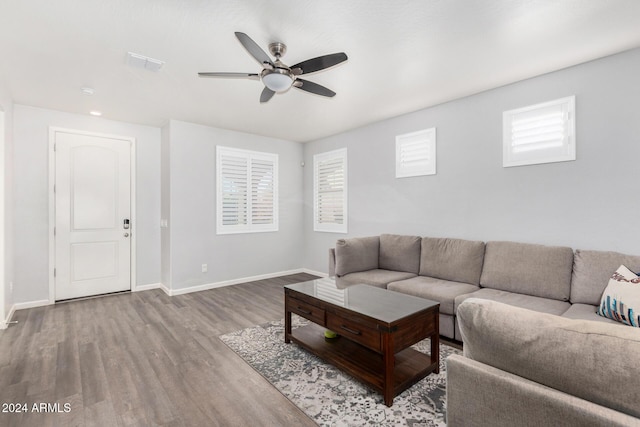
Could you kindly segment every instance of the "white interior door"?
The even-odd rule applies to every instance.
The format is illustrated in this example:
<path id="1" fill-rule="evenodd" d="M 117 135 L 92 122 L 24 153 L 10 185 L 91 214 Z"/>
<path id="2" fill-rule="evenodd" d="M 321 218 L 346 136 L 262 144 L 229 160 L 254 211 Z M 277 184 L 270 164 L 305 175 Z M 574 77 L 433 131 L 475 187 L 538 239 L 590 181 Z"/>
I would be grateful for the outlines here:
<path id="1" fill-rule="evenodd" d="M 55 137 L 55 300 L 62 300 L 127 290 L 131 289 L 131 226 L 130 222 L 131 202 L 131 140 L 120 139 L 58 131 Z"/>

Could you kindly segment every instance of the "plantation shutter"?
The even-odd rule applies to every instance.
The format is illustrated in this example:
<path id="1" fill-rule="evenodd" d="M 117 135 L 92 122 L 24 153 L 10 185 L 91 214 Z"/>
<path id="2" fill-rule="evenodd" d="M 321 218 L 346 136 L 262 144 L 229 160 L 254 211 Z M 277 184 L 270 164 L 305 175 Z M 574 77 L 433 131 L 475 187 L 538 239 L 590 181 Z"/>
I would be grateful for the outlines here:
<path id="1" fill-rule="evenodd" d="M 218 146 L 217 150 L 218 184 L 217 205 L 218 213 L 217 231 L 219 234 L 268 231 L 278 231 L 277 169 L 277 162 L 278 156 L 274 154 L 235 149 Z"/>
<path id="2" fill-rule="evenodd" d="M 262 159 L 251 159 L 251 222 L 255 225 L 266 225 L 273 224 L 275 220 L 274 211 L 274 162 Z"/>
<path id="3" fill-rule="evenodd" d="M 222 206 L 222 226 L 235 226 L 248 224 L 248 205 L 247 200 L 248 188 L 247 167 L 248 163 L 246 158 L 229 154 L 222 154 L 220 177 L 221 175 Z"/>
<path id="4" fill-rule="evenodd" d="M 575 98 L 574 96 L 505 112 L 503 116 L 504 126 L 503 135 L 504 152 L 503 163 L 504 167 L 575 160 Z"/>
<path id="5" fill-rule="evenodd" d="M 314 230 L 319 231 L 347 232 L 346 209 L 346 150 L 338 150 L 336 151 L 314 156 Z"/>
<path id="6" fill-rule="evenodd" d="M 566 125 L 568 113 L 563 105 L 555 105 L 538 110 L 525 112 L 514 114 L 511 120 L 511 142 L 513 153 L 535 150 L 540 150 L 548 148 L 561 147 L 567 141 L 568 135 L 568 130 Z"/>
<path id="7" fill-rule="evenodd" d="M 342 204 L 344 189 L 344 171 L 342 159 L 337 158 L 320 161 L 318 168 L 318 222 L 321 224 L 333 223 L 338 224 L 343 224 L 344 220 L 344 213 Z"/>
<path id="8" fill-rule="evenodd" d="M 396 178 L 435 174 L 435 128 L 425 130 L 402 135 L 396 136 Z"/>

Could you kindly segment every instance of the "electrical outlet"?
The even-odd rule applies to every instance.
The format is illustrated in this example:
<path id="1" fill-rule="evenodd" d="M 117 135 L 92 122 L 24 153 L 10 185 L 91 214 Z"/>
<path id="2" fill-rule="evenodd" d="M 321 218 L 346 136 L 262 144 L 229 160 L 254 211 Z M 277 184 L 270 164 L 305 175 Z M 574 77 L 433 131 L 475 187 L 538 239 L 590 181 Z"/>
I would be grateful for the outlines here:
<path id="1" fill-rule="evenodd" d="M 206 273 L 208 271 L 208 267 L 207 264 L 202 264 L 202 273 Z"/>

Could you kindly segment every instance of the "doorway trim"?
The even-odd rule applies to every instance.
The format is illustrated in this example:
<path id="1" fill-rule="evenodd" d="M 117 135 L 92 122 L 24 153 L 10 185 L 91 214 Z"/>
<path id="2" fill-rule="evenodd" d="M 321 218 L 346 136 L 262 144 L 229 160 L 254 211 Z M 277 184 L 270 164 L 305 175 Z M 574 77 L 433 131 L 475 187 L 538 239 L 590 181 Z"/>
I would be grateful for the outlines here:
<path id="1" fill-rule="evenodd" d="M 55 261 L 55 237 L 54 233 L 55 223 L 55 195 L 54 190 L 56 167 L 54 144 L 56 139 L 56 133 L 60 132 L 99 137 L 125 140 L 130 142 L 130 170 L 131 178 L 130 183 L 131 213 L 131 257 L 130 274 L 131 292 L 136 291 L 137 284 L 136 279 L 136 262 L 137 232 L 136 209 L 136 140 L 134 137 L 85 131 L 59 127 L 49 126 L 49 145 L 48 149 L 49 159 L 49 180 L 48 184 L 49 204 L 49 284 L 49 304 L 55 304 L 55 279 L 54 275 Z"/>
<path id="2" fill-rule="evenodd" d="M 6 196 L 5 191 L 5 152 L 6 148 L 5 127 L 5 122 L 6 114 L 0 106 L 0 199 L 2 204 L 0 207 L 0 330 L 7 328 L 9 319 L 5 317 L 5 295 L 7 283 L 5 281 L 6 276 L 5 271 L 5 244 L 6 238 L 5 231 L 6 227 L 5 214 L 5 200 Z"/>

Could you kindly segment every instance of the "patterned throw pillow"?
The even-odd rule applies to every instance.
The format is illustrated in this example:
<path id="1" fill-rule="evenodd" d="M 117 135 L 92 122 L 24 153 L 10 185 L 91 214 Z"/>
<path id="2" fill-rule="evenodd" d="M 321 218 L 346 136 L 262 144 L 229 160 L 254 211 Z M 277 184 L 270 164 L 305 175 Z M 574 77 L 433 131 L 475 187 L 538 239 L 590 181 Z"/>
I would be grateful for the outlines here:
<path id="1" fill-rule="evenodd" d="M 640 277 L 622 264 L 611 278 L 602 296 L 599 308 L 597 314 L 634 327 L 640 327 Z"/>

